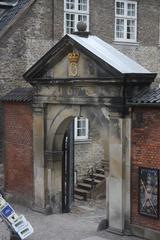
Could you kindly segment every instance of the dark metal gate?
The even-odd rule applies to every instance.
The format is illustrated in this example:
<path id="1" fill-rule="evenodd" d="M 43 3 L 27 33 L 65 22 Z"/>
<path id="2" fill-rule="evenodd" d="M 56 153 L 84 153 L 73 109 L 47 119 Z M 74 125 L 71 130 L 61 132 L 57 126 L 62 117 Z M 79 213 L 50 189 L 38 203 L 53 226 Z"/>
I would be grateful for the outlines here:
<path id="1" fill-rule="evenodd" d="M 74 200 L 74 121 L 72 121 L 66 132 L 64 139 L 64 146 L 63 144 L 64 149 L 64 153 L 62 165 L 62 212 L 66 212 L 64 213 L 70 212 L 71 207 Z"/>

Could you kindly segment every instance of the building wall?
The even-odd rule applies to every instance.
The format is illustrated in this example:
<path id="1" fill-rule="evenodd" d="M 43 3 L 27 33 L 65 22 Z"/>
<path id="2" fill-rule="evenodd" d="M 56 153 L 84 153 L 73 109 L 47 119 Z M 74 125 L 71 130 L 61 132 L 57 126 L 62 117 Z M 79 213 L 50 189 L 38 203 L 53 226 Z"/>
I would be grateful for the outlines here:
<path id="1" fill-rule="evenodd" d="M 131 218 L 132 224 L 143 226 L 157 230 L 160 230 L 160 220 L 155 219 L 150 217 L 140 215 L 138 212 L 138 198 L 139 188 L 138 190 L 139 182 L 138 183 L 139 178 L 138 173 L 139 167 L 156 168 L 160 169 L 160 126 L 159 122 L 160 116 L 160 108 L 134 108 L 132 114 L 132 146 L 131 144 L 132 153 L 131 186 L 132 191 L 131 194 L 131 207 L 132 205 L 131 214 Z"/>
<path id="2" fill-rule="evenodd" d="M 90 122 L 89 134 L 89 138 L 87 141 L 81 142 L 76 141 L 75 144 L 75 169 L 77 172 L 77 176 L 78 180 L 80 180 L 87 176 L 88 169 L 89 170 L 91 170 L 91 168 L 95 169 L 99 167 L 99 168 L 102 167 L 102 160 L 104 160 L 104 150 L 102 145 L 102 141 L 99 130 L 93 126 L 91 120 Z"/>
<path id="3" fill-rule="evenodd" d="M 32 134 L 32 110 L 30 105 L 18 103 L 6 103 L 4 106 L 5 121 L 4 125 L 5 129 L 5 165 L 4 163 L 5 169 L 5 191 L 13 194 L 13 198 L 16 198 L 16 200 L 26 203 L 27 205 L 32 201 L 33 189 L 33 161 L 32 163 L 33 155 L 33 148 L 32 143 L 33 145 Z"/>
<path id="4" fill-rule="evenodd" d="M 4 95 L 11 90 L 18 87 L 31 87 L 23 79 L 22 75 L 37 61 L 53 46 L 53 42 L 52 38 L 53 34 L 53 21 L 52 0 L 37 0 L 32 6 L 13 26 L 0 40 L 0 96 Z M 3 115 L 0 119 L 0 131 L 2 137 L 3 135 Z M 1 136 L 0 141 L 0 152 L 3 153 L 3 139 Z M 3 156 L 4 155 L 0 154 L 0 162 L 4 161 L 3 160 Z M 2 111 L 0 105 L 0 113 Z"/>
<path id="5" fill-rule="evenodd" d="M 22 15 L 20 19 L 13 26 L 11 30 L 0 39 L 0 56 L 1 61 L 0 68 L 0 84 L 1 86 L 0 91 L 0 95 L 3 95 L 12 89 L 18 87 L 23 86 L 27 86 L 27 83 L 24 81 L 22 76 L 27 70 L 30 67 L 44 55 L 53 45 L 52 39 L 53 33 L 53 24 L 52 20 L 53 15 L 52 8 L 52 0 L 38 0 L 29 8 L 28 12 Z"/>
<path id="6" fill-rule="evenodd" d="M 93 0 L 95 1 L 90 0 L 90 30 L 91 34 L 96 35 L 111 44 L 118 49 L 145 67 L 149 70 L 154 72 L 158 72 L 157 82 L 160 77 L 160 47 L 159 49 L 160 41 L 159 27 L 160 25 L 160 1 L 154 0 L 137 0 L 137 11 L 138 9 L 137 18 L 137 43 L 115 42 L 114 38 L 115 20 L 115 0 Z M 54 23 L 54 33 L 55 41 L 61 38 L 63 34 L 64 12 L 64 0 L 55 0 Z"/>

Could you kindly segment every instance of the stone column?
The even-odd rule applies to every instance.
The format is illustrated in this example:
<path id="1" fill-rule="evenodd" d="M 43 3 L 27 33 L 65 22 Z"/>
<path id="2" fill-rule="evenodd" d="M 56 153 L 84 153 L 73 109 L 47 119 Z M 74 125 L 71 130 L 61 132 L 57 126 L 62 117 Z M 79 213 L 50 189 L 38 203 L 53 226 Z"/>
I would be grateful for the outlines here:
<path id="1" fill-rule="evenodd" d="M 129 229 L 130 225 L 130 220 L 131 204 L 131 198 L 130 200 L 131 194 L 131 117 L 129 114 L 125 119 L 125 126 L 124 145 L 123 151 L 124 153 L 124 166 L 125 164 L 124 173 L 124 218 L 125 216 L 124 223 L 125 231 L 126 233 Z"/>
<path id="2" fill-rule="evenodd" d="M 33 106 L 33 151 L 34 171 L 34 209 L 38 211 L 43 212 L 45 207 L 45 196 L 44 177 L 44 110 L 43 106 L 40 106 L 36 104 L 36 105 Z"/>
<path id="3" fill-rule="evenodd" d="M 118 114 L 113 114 L 110 118 L 109 136 L 110 140 L 109 153 L 110 164 L 109 183 L 109 231 L 115 232 L 121 234 L 123 234 L 124 228 L 124 153 L 123 155 L 124 147 L 124 142 L 125 124 L 125 120 L 121 118 Z"/>

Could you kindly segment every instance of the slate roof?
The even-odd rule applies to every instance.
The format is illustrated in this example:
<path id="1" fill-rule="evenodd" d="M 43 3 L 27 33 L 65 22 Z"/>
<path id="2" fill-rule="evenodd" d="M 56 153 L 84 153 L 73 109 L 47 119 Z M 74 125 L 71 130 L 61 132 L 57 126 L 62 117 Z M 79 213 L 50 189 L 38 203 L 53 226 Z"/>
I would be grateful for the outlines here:
<path id="1" fill-rule="evenodd" d="M 157 89 L 146 89 L 140 92 L 134 97 L 132 99 L 128 99 L 128 105 L 138 105 L 155 104 L 157 105 L 158 103 L 160 107 L 160 88 L 155 88 Z"/>
<path id="2" fill-rule="evenodd" d="M 136 62 L 122 53 L 112 46 L 99 38 L 95 36 L 90 35 L 87 37 L 79 37 L 81 36 L 71 34 L 71 35 L 68 36 L 78 43 L 91 52 L 102 60 L 109 64 L 111 66 L 116 69 L 123 74 L 131 73 L 142 74 L 146 74 L 151 73 L 146 69 Z"/>
<path id="3" fill-rule="evenodd" d="M 26 80 L 33 84 L 39 81 L 38 79 L 42 78 L 49 69 L 52 62 L 52 67 L 70 51 L 75 47 L 95 60 L 106 69 L 106 71 L 110 72 L 113 76 L 116 76 L 127 79 L 130 83 L 132 78 L 135 81 L 153 81 L 156 76 L 156 73 L 152 73 L 116 49 L 96 36 L 88 35 L 87 37 L 83 36 L 79 36 L 75 34 L 66 35 L 56 44 L 37 62 L 26 72 L 23 76 Z"/>
<path id="4" fill-rule="evenodd" d="M 0 6 L 16 6 L 17 5 L 19 0 L 0 0 Z"/>
<path id="5" fill-rule="evenodd" d="M 33 98 L 34 89 L 32 88 L 17 88 L 11 91 L 0 99 L 3 102 L 25 102 L 29 103 L 32 102 Z"/>
<path id="6" fill-rule="evenodd" d="M 8 0 L 2 1 L 0 0 L 0 9 L 3 10 L 5 7 L 5 11 L 2 11 L 2 12 L 0 16 L 0 32 L 8 25 L 12 22 L 20 11 L 25 7 L 27 3 L 33 2 L 33 0 L 10 0 L 6 1 Z"/>

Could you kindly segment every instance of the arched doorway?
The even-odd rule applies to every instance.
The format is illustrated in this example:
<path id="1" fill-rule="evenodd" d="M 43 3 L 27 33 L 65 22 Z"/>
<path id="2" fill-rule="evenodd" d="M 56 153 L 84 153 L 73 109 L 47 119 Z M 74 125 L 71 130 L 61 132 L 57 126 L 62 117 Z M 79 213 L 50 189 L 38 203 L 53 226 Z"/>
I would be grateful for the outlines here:
<path id="1" fill-rule="evenodd" d="M 102 111 L 97 108 L 77 106 L 70 108 L 66 108 L 61 111 L 50 125 L 47 138 L 48 140 L 47 146 L 52 148 L 47 151 L 51 153 L 51 162 L 46 169 L 46 178 L 48 180 L 46 188 L 49 190 L 48 195 L 50 195 L 49 199 L 48 204 L 52 205 L 54 212 L 69 212 L 74 197 L 73 192 L 75 180 L 74 182 L 75 171 L 80 179 L 83 171 L 86 174 L 89 167 L 94 166 L 101 163 L 102 157 L 100 159 L 100 152 L 97 153 L 95 148 L 95 154 L 98 159 L 94 159 L 94 162 L 92 159 L 94 155 L 94 150 L 95 146 L 100 146 L 96 149 L 103 149 L 103 161 L 109 162 L 108 154 L 109 142 L 108 130 L 109 124 L 108 119 L 105 118 Z M 84 112 L 83 113 L 83 116 L 88 119 L 89 119 L 91 132 L 93 138 L 93 131 L 95 136 L 96 134 L 96 139 L 89 139 L 89 142 L 81 142 L 81 149 L 89 148 L 90 154 L 91 154 L 90 159 L 86 152 L 86 149 L 81 159 L 81 163 L 78 157 L 77 161 L 74 160 L 75 157 L 74 150 L 77 146 L 77 142 L 75 145 L 73 120 L 75 116 L 79 116 L 79 111 Z M 72 116 L 65 116 L 69 111 Z M 101 142 L 98 141 L 100 137 Z M 78 107 L 79 109 L 78 113 L 77 111 Z M 57 126 L 55 130 L 56 124 Z"/>

